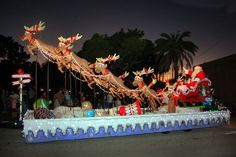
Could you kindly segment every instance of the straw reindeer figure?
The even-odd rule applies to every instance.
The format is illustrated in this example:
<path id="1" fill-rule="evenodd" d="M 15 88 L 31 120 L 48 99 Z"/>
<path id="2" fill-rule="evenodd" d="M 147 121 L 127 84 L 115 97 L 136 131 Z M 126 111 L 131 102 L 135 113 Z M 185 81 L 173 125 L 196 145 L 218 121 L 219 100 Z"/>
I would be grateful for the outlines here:
<path id="1" fill-rule="evenodd" d="M 25 31 L 24 35 L 20 35 L 20 39 L 23 41 L 28 40 L 29 44 L 26 46 L 31 56 L 32 55 L 36 54 L 34 50 L 38 49 L 42 50 L 42 49 L 47 52 L 51 54 L 50 60 L 51 59 L 57 61 L 58 66 L 58 68 L 61 72 L 61 65 L 59 61 L 58 60 L 61 58 L 56 56 L 60 53 L 60 49 L 57 49 L 59 48 L 47 44 L 36 38 L 35 35 L 39 32 L 44 30 L 46 26 L 44 26 L 44 22 L 42 22 L 40 21 L 39 23 L 30 27 L 24 26 Z"/>
<path id="2" fill-rule="evenodd" d="M 126 96 L 136 97 L 137 98 L 135 94 L 131 92 L 131 90 L 127 87 L 124 84 L 124 80 L 129 74 L 130 73 L 126 72 L 118 77 L 117 77 L 111 73 L 109 69 L 107 67 L 107 62 L 116 61 L 118 58 L 119 60 L 119 55 L 113 54 L 115 55 L 109 55 L 108 57 L 104 58 L 96 58 L 96 62 L 95 63 L 90 65 L 90 67 L 94 68 L 94 69 L 96 73 L 100 73 L 103 75 L 98 79 L 96 79 L 96 82 L 110 91 L 113 96 L 117 96 L 120 98 L 122 98 Z"/>
<path id="3" fill-rule="evenodd" d="M 156 111 L 158 104 L 157 105 L 156 101 L 160 104 L 162 103 L 160 103 L 157 93 L 153 90 L 149 88 L 154 84 L 155 84 L 156 81 L 155 80 L 151 80 L 153 81 L 147 86 L 143 80 L 143 75 L 147 75 L 153 73 L 154 71 L 154 69 L 151 69 L 150 67 L 147 69 L 144 68 L 140 71 L 133 72 L 135 76 L 135 78 L 133 82 L 134 87 L 135 86 L 138 86 L 137 90 L 139 90 L 140 94 L 140 96 L 143 100 L 145 96 L 147 98 L 148 98 L 150 108 L 151 106 L 152 111 Z M 154 77 L 153 79 L 155 79 Z"/>
<path id="4" fill-rule="evenodd" d="M 71 50 L 73 47 L 71 44 L 78 40 L 82 37 L 81 35 L 77 34 L 75 36 L 68 38 L 58 37 L 59 43 L 58 47 L 55 47 L 51 45 L 49 45 L 38 39 L 36 39 L 35 34 L 45 29 L 44 22 L 39 21 L 39 23 L 30 27 L 24 26 L 25 30 L 25 31 L 24 35 L 21 35 L 20 38 L 23 41 L 28 40 L 29 44 L 27 46 L 27 50 L 28 48 L 30 54 L 34 56 L 34 50 L 37 49 L 44 53 L 48 53 L 46 54 L 49 58 L 48 59 L 52 60 L 57 63 L 58 67 L 58 69 L 62 72 L 63 72 L 62 68 L 64 65 L 67 69 L 71 69 L 70 68 L 75 71 L 81 73 L 81 74 L 86 80 L 90 80 L 90 82 L 92 78 L 91 78 L 94 74 L 87 61 L 87 60 L 81 58 L 74 54 Z"/>
<path id="5" fill-rule="evenodd" d="M 25 30 L 25 31 L 24 35 L 21 35 L 19 36 L 22 41 L 28 40 L 29 41 L 29 45 L 28 43 L 27 48 L 30 54 L 33 55 L 34 55 L 33 49 L 34 50 L 38 48 L 38 45 L 40 45 L 46 49 L 47 50 L 54 53 L 58 53 L 58 52 L 57 48 L 50 45 L 46 44 L 39 40 L 35 38 L 36 33 L 37 33 L 44 30 L 45 29 L 44 22 L 41 22 L 40 20 L 39 24 L 34 25 L 30 27 L 24 26 Z"/>
<path id="6" fill-rule="evenodd" d="M 94 73 L 93 72 L 89 66 L 89 62 L 86 60 L 77 56 L 76 54 L 72 52 L 73 45 L 72 44 L 83 37 L 80 35 L 78 33 L 72 37 L 65 38 L 61 36 L 58 38 L 59 42 L 58 46 L 60 50 L 62 57 L 63 55 L 63 60 L 61 60 L 61 63 L 68 69 L 70 69 L 76 72 L 82 73 L 81 74 L 87 82 L 90 88 L 91 88 L 91 83 L 92 85 L 94 81 L 93 80 Z"/>

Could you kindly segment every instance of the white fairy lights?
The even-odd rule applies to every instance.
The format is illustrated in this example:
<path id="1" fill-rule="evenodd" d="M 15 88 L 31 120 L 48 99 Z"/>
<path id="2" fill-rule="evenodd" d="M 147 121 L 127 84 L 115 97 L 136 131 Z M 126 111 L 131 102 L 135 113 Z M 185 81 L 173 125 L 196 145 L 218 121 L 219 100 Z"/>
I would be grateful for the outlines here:
<path id="1" fill-rule="evenodd" d="M 186 125 L 190 119 L 194 125 L 195 123 L 199 124 L 201 120 L 205 123 L 212 120 L 219 121 L 223 121 L 224 119 L 228 122 L 230 118 L 230 111 L 211 111 L 209 112 L 205 112 L 185 113 L 181 113 L 159 114 L 137 115 L 127 116 L 116 116 L 94 117 L 89 118 L 87 117 L 76 118 L 58 119 L 39 119 L 37 120 L 24 118 L 24 127 L 23 132 L 26 137 L 31 130 L 34 134 L 35 137 L 40 129 L 45 132 L 46 137 L 49 130 L 52 134 L 56 134 L 56 129 L 61 129 L 63 134 L 66 134 L 67 128 L 71 128 L 74 133 L 77 133 L 77 129 L 82 129 L 86 133 L 90 127 L 94 128 L 95 133 L 97 133 L 100 127 L 104 127 L 106 132 L 107 132 L 109 125 L 115 130 L 113 131 L 118 131 L 118 126 L 121 125 L 125 128 L 130 125 L 133 130 L 138 123 L 143 130 L 146 123 L 150 129 L 152 125 L 155 122 L 158 129 L 159 125 L 159 122 L 163 122 L 164 126 L 167 126 L 169 122 L 173 126 L 175 125 L 176 121 L 180 124 L 184 122 Z M 25 116 L 27 118 L 27 112 Z"/>

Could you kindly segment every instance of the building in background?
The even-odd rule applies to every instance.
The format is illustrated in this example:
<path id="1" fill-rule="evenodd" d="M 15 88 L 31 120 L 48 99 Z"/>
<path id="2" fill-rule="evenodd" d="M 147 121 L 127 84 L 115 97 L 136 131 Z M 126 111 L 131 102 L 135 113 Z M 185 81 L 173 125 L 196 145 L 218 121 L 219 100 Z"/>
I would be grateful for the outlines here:
<path id="1" fill-rule="evenodd" d="M 214 95 L 228 107 L 232 110 L 236 111 L 236 54 L 234 54 L 229 56 L 212 61 L 205 63 L 202 64 L 202 66 L 207 75 L 207 76 L 212 82 L 212 87 L 213 87 L 215 91 Z"/>

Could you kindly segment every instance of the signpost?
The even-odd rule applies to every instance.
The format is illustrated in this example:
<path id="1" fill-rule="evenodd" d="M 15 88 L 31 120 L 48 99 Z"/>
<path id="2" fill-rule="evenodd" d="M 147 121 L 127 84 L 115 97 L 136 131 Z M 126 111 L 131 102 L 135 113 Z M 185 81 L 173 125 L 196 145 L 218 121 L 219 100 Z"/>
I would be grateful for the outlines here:
<path id="1" fill-rule="evenodd" d="M 20 87 L 20 95 L 19 93 L 20 97 L 19 101 L 20 103 L 20 114 L 19 121 L 22 121 L 22 101 L 23 89 L 22 91 L 23 87 L 24 82 L 25 83 L 29 83 L 31 80 L 30 81 L 31 75 L 29 74 L 22 74 L 25 72 L 21 69 L 18 69 L 18 74 L 14 74 L 13 73 L 12 78 L 17 78 L 20 80 L 16 81 L 12 81 L 12 85 L 14 86 L 15 85 L 19 85 Z M 29 79 L 24 79 L 23 81 L 23 78 L 27 78 Z"/>
<path id="2" fill-rule="evenodd" d="M 12 78 L 30 78 L 32 76 L 29 74 L 14 74 L 13 73 Z"/>

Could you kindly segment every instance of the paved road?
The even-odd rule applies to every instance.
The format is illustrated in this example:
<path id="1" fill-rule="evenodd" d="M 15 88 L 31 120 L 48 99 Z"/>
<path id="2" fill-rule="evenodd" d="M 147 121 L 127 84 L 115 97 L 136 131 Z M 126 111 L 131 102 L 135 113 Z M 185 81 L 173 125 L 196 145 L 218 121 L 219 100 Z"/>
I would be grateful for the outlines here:
<path id="1" fill-rule="evenodd" d="M 19 129 L 0 129 L 0 156 L 22 156 L 26 157 L 30 156 L 35 157 L 46 157 L 51 156 L 62 157 L 83 157 L 87 156 L 91 157 L 95 156 L 110 157 L 142 157 L 146 156 L 155 157 L 173 157 L 177 156 L 184 157 L 193 157 L 197 156 L 206 157 L 236 157 L 236 119 L 234 118 L 229 126 L 200 129 L 196 129 L 189 132 L 180 131 L 163 134 L 159 133 L 125 137 L 104 138 L 98 139 L 91 139 L 72 141 L 59 141 L 48 143 L 25 144 Z"/>

